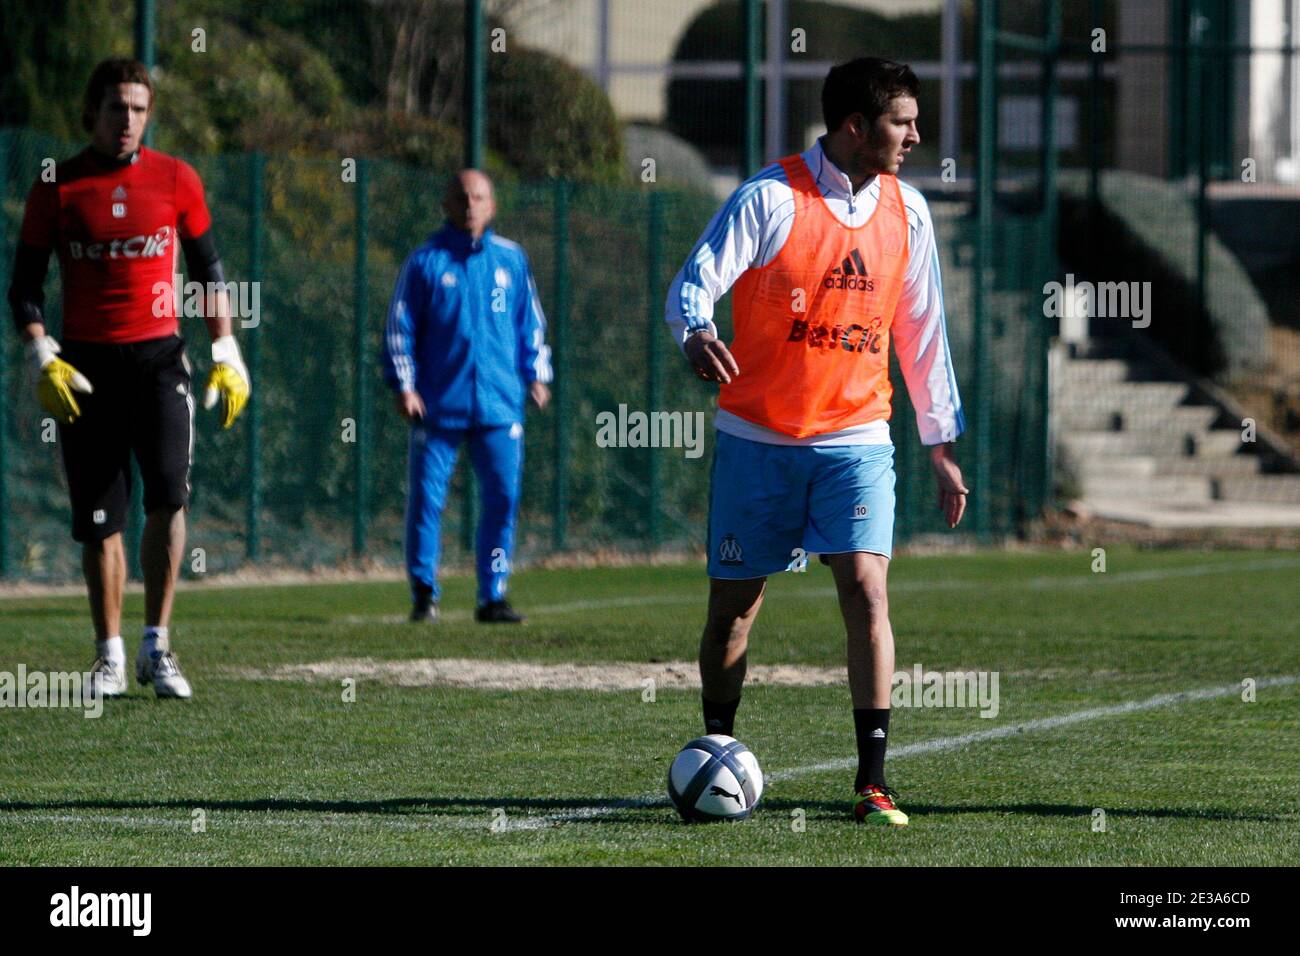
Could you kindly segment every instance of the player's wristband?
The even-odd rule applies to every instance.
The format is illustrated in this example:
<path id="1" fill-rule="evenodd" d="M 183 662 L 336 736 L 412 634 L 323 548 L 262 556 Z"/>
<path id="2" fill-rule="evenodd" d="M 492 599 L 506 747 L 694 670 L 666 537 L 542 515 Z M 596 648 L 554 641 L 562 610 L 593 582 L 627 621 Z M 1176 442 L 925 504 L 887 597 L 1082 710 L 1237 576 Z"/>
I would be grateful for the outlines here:
<path id="1" fill-rule="evenodd" d="M 234 336 L 229 334 L 213 340 L 211 347 L 211 356 L 214 364 L 225 363 L 239 367 L 243 365 L 238 343 Z"/>
<path id="2" fill-rule="evenodd" d="M 34 366 L 38 373 L 53 361 L 61 350 L 57 342 L 51 335 L 37 336 L 25 345 L 25 353 Z"/>

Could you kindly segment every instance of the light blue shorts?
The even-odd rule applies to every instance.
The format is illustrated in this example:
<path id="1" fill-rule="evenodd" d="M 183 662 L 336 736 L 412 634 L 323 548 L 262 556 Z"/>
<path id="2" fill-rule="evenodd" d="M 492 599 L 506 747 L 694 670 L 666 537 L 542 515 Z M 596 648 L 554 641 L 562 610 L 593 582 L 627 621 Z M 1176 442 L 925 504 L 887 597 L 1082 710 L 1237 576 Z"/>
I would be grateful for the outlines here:
<path id="1" fill-rule="evenodd" d="M 755 442 L 719 432 L 712 466 L 708 550 L 708 575 L 715 578 L 734 579 L 757 578 L 791 568 L 807 555 L 865 551 L 891 557 L 895 501 L 894 445 L 788 446 Z"/>

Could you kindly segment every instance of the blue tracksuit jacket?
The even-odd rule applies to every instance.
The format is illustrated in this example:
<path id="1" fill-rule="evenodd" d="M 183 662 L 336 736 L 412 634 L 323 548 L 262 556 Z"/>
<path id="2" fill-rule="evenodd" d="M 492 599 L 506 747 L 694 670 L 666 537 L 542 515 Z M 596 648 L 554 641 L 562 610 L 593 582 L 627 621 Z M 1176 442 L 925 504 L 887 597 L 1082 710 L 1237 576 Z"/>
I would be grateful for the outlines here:
<path id="1" fill-rule="evenodd" d="M 416 389 L 426 408 L 425 420 L 411 428 L 405 550 L 408 575 L 413 588 L 427 588 L 438 598 L 437 570 L 440 556 L 441 514 L 460 445 L 467 440 L 483 503 L 477 538 L 478 601 L 483 603 L 504 598 L 510 569 L 522 466 L 524 409 L 527 386 L 534 381 L 551 382 L 550 352 L 544 341 L 545 321 L 526 254 L 518 244 L 487 231 L 477 243 L 466 232 L 446 224 L 408 257 L 399 274 L 386 322 L 382 360 L 385 379 L 395 391 Z"/>
<path id="2" fill-rule="evenodd" d="M 527 257 L 521 246 L 488 230 L 477 243 L 467 233 L 447 223 L 406 259 L 399 276 L 386 323 L 383 356 L 384 378 L 395 391 L 415 388 L 426 406 L 426 426 L 454 429 L 522 423 L 527 386 L 534 381 L 551 382 L 550 350 L 545 343 L 545 320 Z"/>

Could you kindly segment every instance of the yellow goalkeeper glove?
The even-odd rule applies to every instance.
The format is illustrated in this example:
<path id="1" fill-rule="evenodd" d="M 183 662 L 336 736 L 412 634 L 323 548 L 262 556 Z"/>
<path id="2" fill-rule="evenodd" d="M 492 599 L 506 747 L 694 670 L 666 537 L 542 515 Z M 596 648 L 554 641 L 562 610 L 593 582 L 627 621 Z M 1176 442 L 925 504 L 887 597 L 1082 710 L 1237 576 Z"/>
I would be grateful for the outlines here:
<path id="1" fill-rule="evenodd" d="M 233 336 L 225 335 L 212 342 L 212 357 L 214 365 L 207 382 L 204 404 L 205 409 L 212 409 L 220 396 L 222 403 L 220 418 L 222 429 L 229 429 L 244 408 L 251 393 L 250 377 L 241 357 L 237 342 Z"/>
<path id="2" fill-rule="evenodd" d="M 83 413 L 73 393 L 91 394 L 94 390 L 87 378 L 70 364 L 56 357 L 61 348 L 50 335 L 35 338 L 27 344 L 26 351 L 37 372 L 37 396 L 43 407 L 61 424 L 71 424 Z"/>

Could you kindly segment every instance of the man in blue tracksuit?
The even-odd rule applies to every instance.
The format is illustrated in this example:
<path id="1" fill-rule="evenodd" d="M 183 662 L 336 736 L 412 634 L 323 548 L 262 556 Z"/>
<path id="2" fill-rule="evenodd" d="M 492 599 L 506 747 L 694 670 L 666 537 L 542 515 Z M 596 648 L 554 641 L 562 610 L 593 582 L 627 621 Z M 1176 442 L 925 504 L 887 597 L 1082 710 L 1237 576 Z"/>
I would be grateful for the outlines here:
<path id="1" fill-rule="evenodd" d="M 412 621 L 432 621 L 438 616 L 437 566 L 440 548 L 440 518 L 460 444 L 466 440 L 481 491 L 482 513 L 477 533 L 478 619 L 482 622 L 519 623 L 523 620 L 505 599 L 521 480 L 525 396 L 541 409 L 549 401 L 550 351 L 545 342 L 545 320 L 526 254 L 518 244 L 494 234 L 488 227 L 496 211 L 492 183 L 485 174 L 469 168 L 450 179 L 442 204 L 448 221 L 407 258 L 398 277 L 385 328 L 383 356 L 384 377 L 394 391 L 397 409 L 411 424 L 405 554 L 413 600 Z"/>

